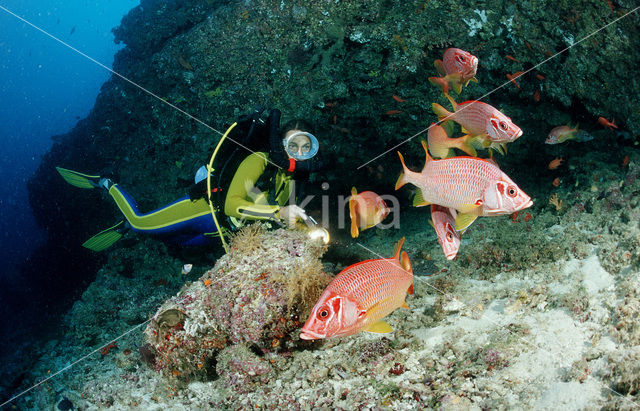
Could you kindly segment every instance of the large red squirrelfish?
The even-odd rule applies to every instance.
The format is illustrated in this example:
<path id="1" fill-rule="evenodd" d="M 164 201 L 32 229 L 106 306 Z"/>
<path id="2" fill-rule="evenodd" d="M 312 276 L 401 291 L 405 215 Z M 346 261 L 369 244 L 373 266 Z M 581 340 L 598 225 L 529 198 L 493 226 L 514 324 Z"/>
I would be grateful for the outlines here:
<path id="1" fill-rule="evenodd" d="M 429 154 L 426 143 L 422 141 L 426 156 L 425 166 L 421 172 L 414 172 L 408 169 L 401 154 L 399 154 L 403 169 L 396 183 L 396 190 L 407 183 L 411 183 L 420 189 L 414 200 L 414 205 L 419 206 L 435 204 L 454 209 L 458 211 L 454 228 L 458 231 L 464 230 L 479 216 L 489 216 L 510 214 L 531 206 L 532 202 L 530 197 L 525 193 L 492 161 L 471 157 L 455 157 L 439 160 L 433 160 Z"/>
<path id="2" fill-rule="evenodd" d="M 432 203 L 431 208 L 431 214 L 432 224 L 436 232 L 438 241 L 442 248 L 446 258 L 449 260 L 455 259 L 459 249 L 461 241 L 461 234 L 455 230 L 455 219 L 457 214 L 455 209 L 446 208 Z"/>
<path id="3" fill-rule="evenodd" d="M 460 94 L 462 86 L 466 86 L 470 80 L 477 82 L 475 76 L 477 71 L 478 61 L 477 57 L 464 50 L 456 48 L 448 48 L 444 53 L 442 60 L 436 60 L 434 64 L 439 73 L 442 77 L 430 77 L 428 81 L 443 88 L 443 93 L 448 94 L 448 89 L 447 84 L 451 84 L 456 93 Z"/>
<path id="4" fill-rule="evenodd" d="M 359 236 L 359 231 L 368 229 L 378 224 L 389 214 L 390 210 L 383 199 L 377 194 L 371 191 L 366 191 L 358 193 L 355 187 L 352 187 L 351 195 L 349 199 L 349 210 L 351 221 L 351 236 L 354 238 Z"/>
<path id="5" fill-rule="evenodd" d="M 488 104 L 478 101 L 467 101 L 459 104 L 447 95 L 452 104 L 454 112 L 450 112 L 439 104 L 433 102 L 432 107 L 439 120 L 452 120 L 460 124 L 466 133 L 473 136 L 478 136 L 486 138 L 488 142 L 487 146 L 493 143 L 507 143 L 515 140 L 523 134 L 522 130 L 508 117 L 492 106 Z"/>
<path id="6" fill-rule="evenodd" d="M 312 340 L 352 335 L 364 330 L 377 333 L 389 333 L 394 330 L 382 319 L 399 307 L 407 307 L 405 300 L 407 293 L 413 294 L 413 274 L 408 256 L 401 248 L 404 242 L 403 237 L 395 246 L 394 256 L 391 258 L 368 260 L 349 266 L 340 272 L 329 284 L 320 297 L 301 331 L 300 338 L 306 340 Z"/>

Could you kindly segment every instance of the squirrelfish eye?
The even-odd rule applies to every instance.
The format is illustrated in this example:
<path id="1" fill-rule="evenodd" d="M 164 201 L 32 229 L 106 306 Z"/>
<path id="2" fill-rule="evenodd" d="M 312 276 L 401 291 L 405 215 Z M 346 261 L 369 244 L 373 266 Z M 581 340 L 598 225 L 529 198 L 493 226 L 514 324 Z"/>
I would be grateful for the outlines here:
<path id="1" fill-rule="evenodd" d="M 453 236 L 451 232 L 448 232 L 446 235 L 446 237 L 447 241 L 452 242 L 453 240 Z"/>
<path id="2" fill-rule="evenodd" d="M 499 125 L 501 129 L 506 131 L 508 128 L 507 124 L 505 123 L 507 122 L 501 121 L 499 124 Z"/>
<path id="3" fill-rule="evenodd" d="M 324 308 L 324 309 L 319 310 L 317 315 L 319 319 L 325 319 L 329 316 L 329 312 L 328 309 Z"/>
<path id="4" fill-rule="evenodd" d="M 509 186 L 507 190 L 507 193 L 509 197 L 513 197 L 512 198 L 516 196 L 517 192 L 516 188 L 513 186 Z"/>

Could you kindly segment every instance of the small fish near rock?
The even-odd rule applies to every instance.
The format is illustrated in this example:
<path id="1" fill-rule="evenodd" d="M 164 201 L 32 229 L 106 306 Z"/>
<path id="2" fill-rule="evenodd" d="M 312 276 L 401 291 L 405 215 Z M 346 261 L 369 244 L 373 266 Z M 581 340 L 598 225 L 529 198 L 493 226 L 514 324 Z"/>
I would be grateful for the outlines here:
<path id="1" fill-rule="evenodd" d="M 401 250 L 404 240 L 403 238 L 396 243 L 393 257 L 363 261 L 350 266 L 341 271 L 329 284 L 320 297 L 300 333 L 300 338 L 304 340 L 313 340 L 348 336 L 364 331 L 376 333 L 390 333 L 394 330 L 382 319 L 399 307 L 408 308 L 405 301 L 406 294 L 413 294 L 413 274 L 407 253 Z"/>
<path id="2" fill-rule="evenodd" d="M 358 193 L 354 186 L 351 191 L 352 194 L 349 199 L 349 211 L 351 222 L 351 236 L 354 238 L 358 237 L 360 230 L 366 230 L 382 222 L 391 211 L 383 199 L 377 194 L 371 191 L 366 191 Z"/>
<path id="3" fill-rule="evenodd" d="M 551 130 L 546 140 L 545 139 L 545 144 L 550 144 L 550 145 L 563 143 L 569 140 L 575 140 L 579 142 L 584 142 L 588 141 L 593 140 L 594 137 L 590 134 L 582 130 L 579 130 L 577 125 L 573 127 L 569 125 L 563 125 L 555 127 Z"/>

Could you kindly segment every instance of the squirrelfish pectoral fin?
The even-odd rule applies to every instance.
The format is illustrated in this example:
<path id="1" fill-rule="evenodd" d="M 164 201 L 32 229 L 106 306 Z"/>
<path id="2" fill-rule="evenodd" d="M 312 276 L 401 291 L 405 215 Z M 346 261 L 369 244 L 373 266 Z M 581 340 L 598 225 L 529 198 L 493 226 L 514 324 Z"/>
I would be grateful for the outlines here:
<path id="1" fill-rule="evenodd" d="M 413 199 L 413 206 L 416 207 L 420 207 L 430 205 L 431 203 L 425 200 L 423 196 L 422 191 L 418 190 L 420 191 L 417 191 Z"/>
<path id="2" fill-rule="evenodd" d="M 476 214 L 465 213 L 461 211 L 457 216 L 455 220 L 455 227 L 454 227 L 456 231 L 462 231 L 467 229 L 478 217 Z"/>
<path id="3" fill-rule="evenodd" d="M 478 80 L 474 77 L 469 80 L 472 81 L 476 83 L 478 83 Z"/>
<path id="4" fill-rule="evenodd" d="M 388 334 L 393 332 L 393 328 L 386 322 L 381 320 L 374 324 L 366 328 L 364 331 L 380 334 Z"/>

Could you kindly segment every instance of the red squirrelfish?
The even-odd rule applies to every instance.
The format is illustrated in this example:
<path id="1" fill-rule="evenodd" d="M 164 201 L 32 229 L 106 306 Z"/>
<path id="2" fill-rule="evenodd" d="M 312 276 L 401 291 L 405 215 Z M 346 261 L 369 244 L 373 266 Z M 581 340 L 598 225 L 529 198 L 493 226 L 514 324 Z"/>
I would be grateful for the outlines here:
<path id="1" fill-rule="evenodd" d="M 455 219 L 457 214 L 455 209 L 446 208 L 438 205 L 432 204 L 431 207 L 431 214 L 432 224 L 436 232 L 439 244 L 440 244 L 447 259 L 451 260 L 455 258 L 458 252 L 461 240 L 461 237 L 459 232 L 455 230 Z"/>
<path id="2" fill-rule="evenodd" d="M 522 130 L 505 115 L 491 105 L 478 101 L 468 101 L 458 104 L 451 98 L 447 96 L 451 102 L 455 113 L 451 113 L 439 104 L 433 102 L 432 107 L 439 120 L 452 120 L 461 125 L 465 132 L 473 136 L 479 136 L 486 137 L 490 143 L 507 143 L 515 140 L 523 134 Z"/>
<path id="3" fill-rule="evenodd" d="M 413 274 L 408 256 L 401 248 L 404 241 L 403 237 L 395 246 L 394 256 L 390 258 L 363 261 L 350 266 L 341 271 L 329 284 L 320 297 L 301 331 L 300 338 L 304 340 L 311 340 L 352 335 L 362 331 L 381 333 L 389 333 L 394 330 L 382 319 L 399 307 L 408 308 L 405 301 L 406 293 L 413 294 Z"/>
<path id="4" fill-rule="evenodd" d="M 457 48 L 448 48 L 443 55 L 443 60 L 436 60 L 434 64 L 440 75 L 448 82 L 459 95 L 463 85 L 466 86 L 470 80 L 477 82 L 475 78 L 479 59 L 468 52 Z M 430 77 L 429 80 L 432 84 L 438 85 L 443 88 L 443 92 L 447 95 L 448 89 L 446 91 L 442 81 L 437 81 L 438 77 Z"/>
<path id="5" fill-rule="evenodd" d="M 414 200 L 414 205 L 419 206 L 435 204 L 454 209 L 458 211 L 454 228 L 458 231 L 462 231 L 472 224 L 478 216 L 489 216 L 510 214 L 531 206 L 532 202 L 530 197 L 525 193 L 492 161 L 471 157 L 455 157 L 439 160 L 434 160 L 430 157 L 426 143 L 422 141 L 426 156 L 425 166 L 421 172 L 413 172 L 406 167 L 402 155 L 398 152 L 404 170 L 400 175 L 396 184 L 396 190 L 407 183 L 411 183 L 420 189 Z"/>
<path id="6" fill-rule="evenodd" d="M 349 210 L 351 221 L 351 236 L 354 238 L 359 236 L 359 230 L 365 230 L 374 226 L 381 222 L 389 214 L 390 210 L 383 199 L 377 194 L 371 191 L 365 191 L 358 194 L 354 186 L 351 191 L 352 195 L 349 199 Z"/>
<path id="7" fill-rule="evenodd" d="M 578 129 L 577 124 L 574 128 L 569 125 L 564 125 L 553 128 L 550 132 L 546 140 L 545 139 L 545 144 L 559 144 L 569 140 L 574 139 L 580 142 L 584 142 L 592 140 L 594 137 L 590 134 L 584 131 Z"/>

